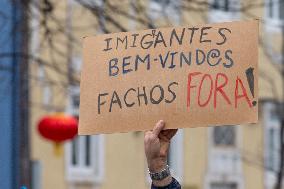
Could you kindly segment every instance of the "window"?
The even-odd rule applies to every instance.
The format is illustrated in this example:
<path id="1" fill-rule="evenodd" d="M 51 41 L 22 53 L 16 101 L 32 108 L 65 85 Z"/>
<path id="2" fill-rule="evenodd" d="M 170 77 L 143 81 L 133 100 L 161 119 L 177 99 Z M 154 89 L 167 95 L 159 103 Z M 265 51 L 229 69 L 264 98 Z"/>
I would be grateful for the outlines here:
<path id="1" fill-rule="evenodd" d="M 277 104 L 272 102 L 265 102 L 263 106 L 264 129 L 265 136 L 264 137 L 264 142 L 265 150 L 264 148 L 265 167 L 267 167 L 266 171 L 265 172 L 265 182 L 266 188 L 271 189 L 272 189 L 275 184 L 276 180 L 276 177 L 275 172 L 278 171 L 279 167 L 280 159 L 279 155 L 280 149 L 280 135 L 279 137 L 280 129 L 280 124 L 281 126 L 280 118 L 277 112 Z"/>
<path id="2" fill-rule="evenodd" d="M 102 150 L 103 140 L 102 135 L 97 136 L 80 136 L 75 139 L 67 145 L 67 169 L 66 171 L 68 180 L 72 182 L 87 182 L 94 183 L 102 181 L 103 173 L 103 148 Z"/>
<path id="3" fill-rule="evenodd" d="M 99 7 L 102 6 L 103 2 L 103 0 L 79 0 L 81 1 L 75 0 L 71 0 L 71 4 L 75 4 L 75 5 L 79 3 L 84 5 L 95 6 Z"/>
<path id="4" fill-rule="evenodd" d="M 236 136 L 235 127 L 233 126 L 217 126 L 219 127 L 215 127 L 213 131 L 213 141 L 215 146 L 220 147 L 234 147 L 236 144 Z"/>
<path id="5" fill-rule="evenodd" d="M 48 107 L 51 105 L 52 95 L 51 87 L 49 83 L 45 83 L 43 87 L 43 98 L 42 100 L 43 106 Z"/>
<path id="6" fill-rule="evenodd" d="M 31 173 L 32 173 L 31 178 L 32 178 L 31 181 L 31 188 L 38 189 L 42 189 L 42 183 L 43 177 L 42 177 L 43 175 L 42 164 L 40 160 L 33 160 L 31 165 L 31 170 L 32 168 Z"/>
<path id="7" fill-rule="evenodd" d="M 210 189 L 237 189 L 238 188 L 236 183 L 212 183 Z"/>
<path id="8" fill-rule="evenodd" d="M 35 57 L 38 57 L 39 55 L 39 51 L 41 50 L 40 45 L 41 40 L 40 37 L 39 27 L 41 26 L 40 21 L 41 19 L 40 14 L 41 16 L 41 11 L 38 6 L 35 6 L 39 4 L 38 0 L 31 0 L 29 12 L 30 16 L 30 20 L 29 21 L 30 25 L 29 27 L 34 29 L 29 30 L 31 31 L 29 40 L 30 46 L 30 50 L 29 48 L 30 54 L 31 54 Z M 39 69 L 44 67 L 43 64 L 37 64 L 39 67 Z M 31 58 L 31 63 L 35 63 L 37 62 L 32 59 Z M 40 81 L 42 79 L 40 75 L 40 73 L 38 76 Z M 3 19 L 5 19 L 4 16 Z"/>
<path id="9" fill-rule="evenodd" d="M 74 73 L 79 74 L 81 70 L 82 64 L 82 58 L 77 56 L 73 56 L 72 58 L 71 65 L 72 73 Z"/>
<path id="10" fill-rule="evenodd" d="M 66 170 L 67 180 L 73 183 L 81 183 L 79 182 L 86 183 L 84 182 L 93 183 L 97 183 L 102 181 L 104 172 L 104 148 L 103 150 L 104 143 L 104 139 L 103 135 L 99 135 L 95 136 L 79 136 L 74 139 L 66 144 Z M 79 100 L 79 87 L 71 87 L 69 92 L 70 96 L 69 102 L 67 108 L 67 112 L 77 117 L 78 119 L 79 113 L 79 109 L 78 111 L 80 101 Z"/>
<path id="11" fill-rule="evenodd" d="M 279 129 L 275 128 L 269 128 L 267 132 L 268 132 L 267 135 L 268 135 L 267 138 L 267 166 L 269 170 L 274 171 L 278 171 L 278 167 L 279 161 L 278 159 L 279 153 L 278 153 L 280 149 L 279 148 Z"/>
<path id="12" fill-rule="evenodd" d="M 266 0 L 266 16 L 268 19 L 272 19 L 276 21 L 283 21 L 284 19 L 284 1 L 282 0 Z"/>
<path id="13" fill-rule="evenodd" d="M 276 104 L 271 103 L 267 103 L 264 105 L 265 133 L 265 139 L 266 155 L 265 153 L 266 161 L 266 165 L 270 171 L 278 171 L 279 163 L 280 140 L 280 135 L 279 137 L 280 129 L 280 119 L 277 113 L 276 108 L 277 108 Z"/>
<path id="14" fill-rule="evenodd" d="M 209 128 L 209 137 L 208 160 L 208 164 L 207 173 L 205 179 L 205 189 L 244 189 L 244 183 L 242 166 L 241 157 L 241 152 L 238 147 L 240 146 L 241 127 L 233 126 L 218 126 Z M 226 178 L 226 181 L 223 179 Z"/>
<path id="15" fill-rule="evenodd" d="M 278 33 L 282 31 L 282 27 L 284 24 L 284 0 L 265 0 L 265 30 L 270 33 L 270 32 L 275 33 L 275 32 Z"/>
<path id="16" fill-rule="evenodd" d="M 219 10 L 227 12 L 232 11 L 232 12 L 237 11 L 238 11 L 237 9 L 239 5 L 239 1 L 237 0 L 213 0 L 212 5 L 211 4 L 212 8 L 212 9 Z"/>
<path id="17" fill-rule="evenodd" d="M 148 14 L 150 18 L 152 21 L 156 21 L 158 19 L 162 18 L 167 21 L 169 21 L 174 25 L 176 25 L 180 23 L 180 0 L 150 0 L 149 5 L 149 12 Z"/>
<path id="18" fill-rule="evenodd" d="M 37 76 L 39 81 L 44 82 L 45 80 L 45 70 L 43 69 L 45 69 L 43 65 L 40 64 L 38 68 Z"/>
<path id="19" fill-rule="evenodd" d="M 240 11 L 239 11 L 241 4 L 240 5 L 240 0 L 209 0 L 209 2 L 211 6 L 210 10 L 208 14 L 208 18 L 209 22 L 222 22 L 226 21 L 239 20 L 240 18 Z"/>
<path id="20" fill-rule="evenodd" d="M 219 174 L 234 175 L 239 174 L 242 172 L 241 165 L 240 151 L 238 150 L 239 142 L 239 138 L 238 140 L 239 135 L 238 133 L 240 128 L 238 128 L 235 126 L 215 126 L 217 127 L 210 128 L 209 131 L 210 138 L 209 142 L 209 156 L 210 158 L 208 159 L 209 163 L 209 170 L 210 174 L 214 175 Z"/>

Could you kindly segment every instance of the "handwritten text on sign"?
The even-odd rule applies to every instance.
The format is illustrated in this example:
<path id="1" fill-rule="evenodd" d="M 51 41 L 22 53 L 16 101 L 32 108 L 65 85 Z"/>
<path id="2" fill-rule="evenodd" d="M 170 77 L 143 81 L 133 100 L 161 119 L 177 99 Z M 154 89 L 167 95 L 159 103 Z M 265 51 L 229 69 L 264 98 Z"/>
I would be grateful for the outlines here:
<path id="1" fill-rule="evenodd" d="M 79 134 L 88 134 L 122 132 L 151 129 L 157 120 L 164 119 L 168 128 L 192 127 L 201 126 L 248 123 L 257 121 L 257 55 L 258 21 L 246 21 L 207 25 L 203 26 L 167 28 L 135 32 L 119 33 L 84 38 L 84 61 L 81 84 L 80 124 L 79 129 Z"/>

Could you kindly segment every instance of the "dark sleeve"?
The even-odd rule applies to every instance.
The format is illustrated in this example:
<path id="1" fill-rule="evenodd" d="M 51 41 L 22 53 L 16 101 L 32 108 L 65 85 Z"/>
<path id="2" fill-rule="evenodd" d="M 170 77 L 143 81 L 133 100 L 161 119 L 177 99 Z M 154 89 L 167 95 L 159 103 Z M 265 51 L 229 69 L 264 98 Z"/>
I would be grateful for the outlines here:
<path id="1" fill-rule="evenodd" d="M 151 189 L 181 189 L 181 186 L 178 181 L 174 178 L 173 178 L 171 183 L 169 185 L 162 187 L 157 187 L 152 184 L 151 187 Z"/>

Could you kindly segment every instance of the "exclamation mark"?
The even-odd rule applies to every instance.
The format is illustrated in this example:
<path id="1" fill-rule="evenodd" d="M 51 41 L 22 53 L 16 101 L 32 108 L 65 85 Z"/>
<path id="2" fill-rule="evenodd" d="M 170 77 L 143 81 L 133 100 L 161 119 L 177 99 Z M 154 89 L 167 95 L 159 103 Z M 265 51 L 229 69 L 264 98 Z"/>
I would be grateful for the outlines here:
<path id="1" fill-rule="evenodd" d="M 250 89 L 250 91 L 253 97 L 254 97 L 254 72 L 253 74 L 254 68 L 251 67 L 247 69 L 246 72 L 247 81 Z M 254 106 L 258 103 L 255 101 L 252 102 L 253 106 Z"/>

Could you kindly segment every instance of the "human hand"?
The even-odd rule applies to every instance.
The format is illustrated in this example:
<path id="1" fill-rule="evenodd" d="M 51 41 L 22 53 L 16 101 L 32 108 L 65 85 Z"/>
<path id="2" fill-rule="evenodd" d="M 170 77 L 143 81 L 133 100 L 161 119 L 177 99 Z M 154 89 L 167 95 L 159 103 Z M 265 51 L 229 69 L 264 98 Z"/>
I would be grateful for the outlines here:
<path id="1" fill-rule="evenodd" d="M 176 133 L 178 129 L 173 129 L 163 130 L 165 126 L 165 122 L 161 119 L 156 125 L 152 131 L 149 131 L 145 132 L 144 140 L 145 154 L 146 156 L 149 169 L 152 172 L 158 172 L 165 168 L 167 164 L 167 159 L 170 142 L 172 138 Z"/>

